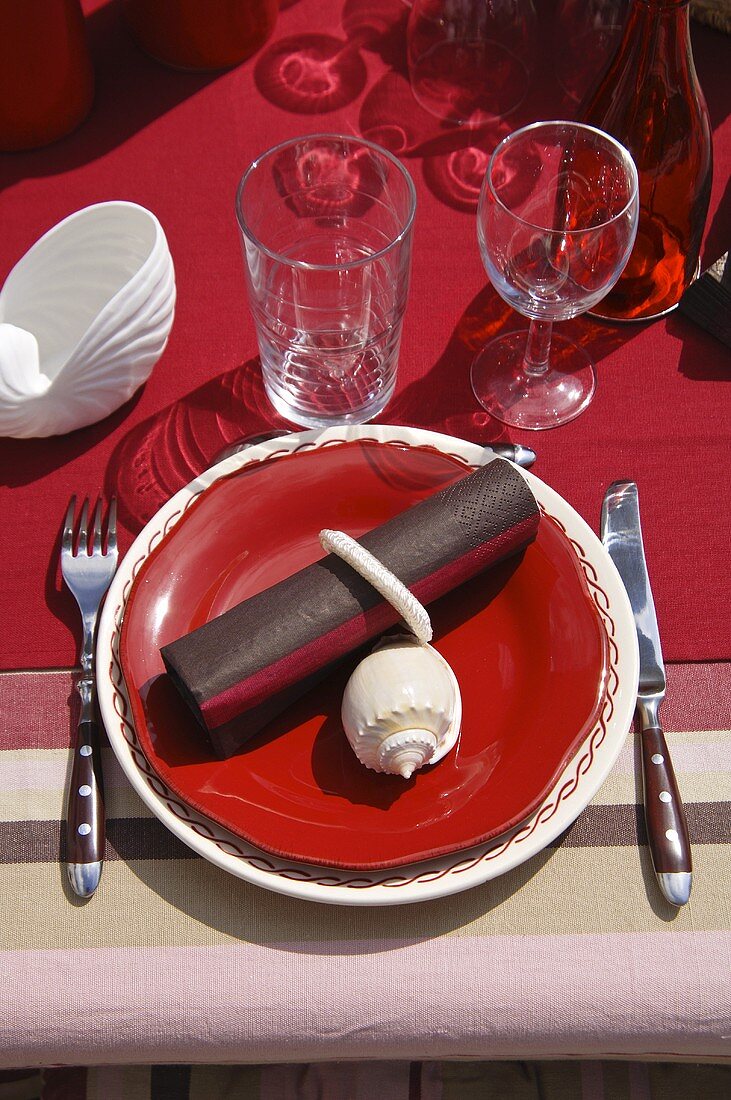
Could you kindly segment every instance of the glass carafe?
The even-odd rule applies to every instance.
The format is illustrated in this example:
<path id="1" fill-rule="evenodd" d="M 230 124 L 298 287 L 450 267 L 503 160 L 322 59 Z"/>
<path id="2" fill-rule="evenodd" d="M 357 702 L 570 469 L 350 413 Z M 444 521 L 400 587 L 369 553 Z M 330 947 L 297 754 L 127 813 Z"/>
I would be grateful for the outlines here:
<path id="1" fill-rule="evenodd" d="M 597 89 L 587 97 L 579 113 L 581 120 L 609 132 L 629 149 L 638 168 L 640 193 L 640 211 L 637 238 L 630 260 L 614 289 L 593 313 L 597 316 L 620 320 L 643 320 L 658 317 L 673 309 L 697 273 L 700 247 L 709 202 L 712 168 L 712 147 L 708 112 L 695 70 L 690 40 L 688 0 L 634 0 L 618 50 Z"/>

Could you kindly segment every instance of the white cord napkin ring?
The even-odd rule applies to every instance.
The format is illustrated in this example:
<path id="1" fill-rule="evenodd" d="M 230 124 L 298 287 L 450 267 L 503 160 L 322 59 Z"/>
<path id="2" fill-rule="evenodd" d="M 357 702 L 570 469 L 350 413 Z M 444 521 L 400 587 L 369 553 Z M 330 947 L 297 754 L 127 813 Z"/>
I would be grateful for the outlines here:
<path id="1" fill-rule="evenodd" d="M 421 644 L 428 644 L 432 638 L 432 628 L 428 612 L 409 589 L 382 563 L 362 545 L 342 531 L 323 529 L 318 536 L 323 549 L 341 558 L 373 586 L 394 608 L 402 617 L 406 624 Z"/>

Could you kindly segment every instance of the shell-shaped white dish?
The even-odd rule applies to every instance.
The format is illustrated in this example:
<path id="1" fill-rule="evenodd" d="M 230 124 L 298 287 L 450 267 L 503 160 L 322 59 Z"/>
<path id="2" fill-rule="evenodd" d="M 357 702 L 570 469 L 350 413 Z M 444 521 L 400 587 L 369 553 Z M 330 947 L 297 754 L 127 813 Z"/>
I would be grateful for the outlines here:
<path id="1" fill-rule="evenodd" d="M 397 635 L 384 638 L 355 668 L 345 688 L 341 711 L 343 727 L 349 742 L 360 762 L 370 769 L 409 778 L 421 767 L 436 763 L 456 744 L 461 726 L 462 707 L 460 690 L 453 670 L 439 652 L 430 645 L 420 643 L 412 636 Z"/>
<path id="2" fill-rule="evenodd" d="M 173 323 L 175 300 L 175 273 L 165 234 L 157 218 L 147 209 L 133 202 L 113 201 L 88 206 L 67 217 L 42 236 L 12 269 L 0 293 L 0 435 L 27 438 L 66 433 L 102 419 L 124 403 L 146 381 L 164 349 Z"/>

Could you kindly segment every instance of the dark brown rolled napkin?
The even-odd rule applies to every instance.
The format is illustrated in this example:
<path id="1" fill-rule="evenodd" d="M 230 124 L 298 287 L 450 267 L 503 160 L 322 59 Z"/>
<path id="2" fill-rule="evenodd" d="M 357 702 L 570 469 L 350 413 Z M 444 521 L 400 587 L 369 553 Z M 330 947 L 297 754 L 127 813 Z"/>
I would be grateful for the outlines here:
<path id="1" fill-rule="evenodd" d="M 332 553 L 160 650 L 169 674 L 201 725 L 207 730 L 217 755 L 230 756 L 282 709 L 315 682 L 332 663 L 397 623 L 399 615 L 361 575 Z M 539 507 L 523 476 L 507 461 L 496 459 L 362 536 L 358 541 L 399 578 L 426 605 L 493 564 L 525 547 L 537 534 Z"/>

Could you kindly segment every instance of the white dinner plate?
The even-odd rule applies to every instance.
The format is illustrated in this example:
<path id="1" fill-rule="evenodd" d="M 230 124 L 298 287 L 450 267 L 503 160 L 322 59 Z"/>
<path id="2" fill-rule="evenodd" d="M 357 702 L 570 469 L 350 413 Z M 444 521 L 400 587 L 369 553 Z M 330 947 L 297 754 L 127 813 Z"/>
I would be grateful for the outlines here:
<path id="1" fill-rule="evenodd" d="M 137 735 L 119 657 L 120 629 L 134 578 L 144 562 L 193 502 L 217 480 L 271 455 L 281 456 L 331 445 L 336 441 L 365 440 L 408 447 L 429 447 L 476 467 L 493 458 L 491 450 L 459 439 L 415 428 L 369 425 L 298 433 L 271 440 L 248 449 L 207 471 L 173 496 L 144 527 L 120 565 L 106 599 L 99 625 L 96 662 L 100 709 L 111 745 L 125 774 L 147 806 L 171 832 L 200 855 L 235 876 L 268 889 L 307 900 L 350 905 L 388 905 L 412 903 L 457 893 L 501 875 L 541 852 L 575 820 L 606 779 L 624 743 L 634 713 L 638 679 L 638 646 L 631 608 L 619 575 L 602 545 L 583 519 L 556 493 L 528 471 L 522 471 L 543 510 L 562 526 L 575 552 L 607 637 L 607 680 L 602 708 L 583 742 L 535 813 L 509 834 L 481 845 L 437 858 L 383 870 L 360 871 L 293 862 L 257 848 L 196 811 L 166 786 L 147 760 Z"/>

